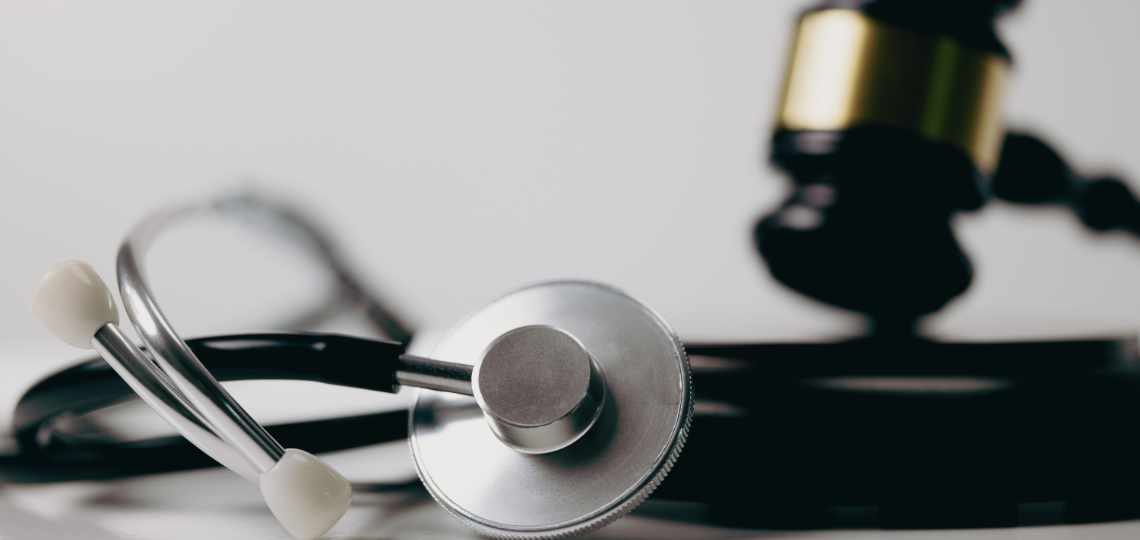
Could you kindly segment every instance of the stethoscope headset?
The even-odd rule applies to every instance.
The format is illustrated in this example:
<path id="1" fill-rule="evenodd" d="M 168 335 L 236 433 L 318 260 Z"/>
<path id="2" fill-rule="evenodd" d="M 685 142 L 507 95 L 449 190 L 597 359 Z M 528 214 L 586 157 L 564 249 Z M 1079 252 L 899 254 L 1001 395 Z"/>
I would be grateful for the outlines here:
<path id="1" fill-rule="evenodd" d="M 354 277 L 321 230 L 288 206 L 241 194 L 152 214 L 129 233 L 117 256 L 119 294 L 143 347 L 123 336 L 113 296 L 88 264 L 65 262 L 45 276 L 34 298 L 34 312 L 56 336 L 77 347 L 95 349 L 100 356 L 52 374 L 29 389 L 17 404 L 14 423 L 19 453 L 0 456 L 0 477 L 25 482 L 109 478 L 199 467 L 215 461 L 258 485 L 269 509 L 297 537 L 318 537 L 337 521 L 350 503 L 353 484 L 313 455 L 278 443 L 299 441 L 316 453 L 408 439 L 420 482 L 443 508 L 484 535 L 545 539 L 592 530 L 633 510 L 649 496 L 706 502 L 756 515 L 816 504 L 835 508 L 898 503 L 909 510 L 924 502 L 953 503 L 955 517 L 980 511 L 983 524 L 996 524 L 988 512 L 992 502 L 1080 501 L 1100 507 L 1090 494 L 1123 499 L 1140 476 L 1130 457 L 1139 445 L 1119 426 L 1138 402 L 1135 340 L 1126 338 L 1062 342 L 959 344 L 863 340 L 814 344 L 684 345 L 659 315 L 630 297 L 606 285 L 576 281 L 545 283 L 514 291 L 455 326 L 428 358 L 407 354 L 408 327 Z M 163 229 L 209 215 L 262 223 L 311 249 L 331 270 L 343 298 L 358 302 L 383 340 L 327 334 L 243 334 L 182 340 L 160 308 L 142 272 L 140 257 Z M 387 392 L 409 387 L 423 388 L 410 412 L 391 411 L 263 427 L 218 382 L 248 379 L 298 379 Z M 132 390 L 182 435 L 129 442 L 69 431 L 69 419 L 130 398 Z M 687 440 L 694 418 L 700 437 Z M 401 488 L 405 484 L 378 484 L 365 488 Z"/>

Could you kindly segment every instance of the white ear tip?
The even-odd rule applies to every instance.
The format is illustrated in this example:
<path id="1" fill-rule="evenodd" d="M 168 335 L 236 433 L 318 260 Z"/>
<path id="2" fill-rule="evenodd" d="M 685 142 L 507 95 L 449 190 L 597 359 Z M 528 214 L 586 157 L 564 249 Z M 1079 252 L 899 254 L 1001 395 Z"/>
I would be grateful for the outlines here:
<path id="1" fill-rule="evenodd" d="M 301 539 L 317 538 L 333 526 L 348 509 L 352 493 L 351 484 L 336 471 L 311 454 L 297 449 L 287 449 L 284 455 L 273 468 L 261 474 L 259 484 L 264 500 L 271 511 L 284 528 L 295 537 Z"/>
<path id="2" fill-rule="evenodd" d="M 85 262 L 72 260 L 61 263 L 43 276 L 35 292 L 32 305 L 33 314 L 58 338 L 76 347 L 91 348 L 91 339 L 99 328 L 108 323 L 118 322 L 117 308 L 110 291 L 92 267 Z"/>

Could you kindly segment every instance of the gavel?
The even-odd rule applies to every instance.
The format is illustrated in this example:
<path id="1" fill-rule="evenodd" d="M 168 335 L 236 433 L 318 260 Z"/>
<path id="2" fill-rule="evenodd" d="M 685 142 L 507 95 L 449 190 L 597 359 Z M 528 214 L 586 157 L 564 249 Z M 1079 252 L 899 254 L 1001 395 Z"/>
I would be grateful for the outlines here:
<path id="1" fill-rule="evenodd" d="M 770 162 L 789 176 L 790 189 L 779 206 L 761 217 L 754 230 L 755 245 L 771 275 L 785 286 L 818 301 L 867 315 L 872 335 L 914 334 L 921 318 L 938 310 L 970 287 L 974 268 L 956 238 L 950 222 L 956 213 L 977 210 L 994 197 L 1017 203 L 1069 205 L 1093 230 L 1125 230 L 1140 236 L 1140 203 L 1119 178 L 1079 176 L 1049 145 L 1028 133 L 1006 133 L 1000 103 L 1013 58 L 995 30 L 995 20 L 1020 5 L 1019 0 L 824 0 L 799 15 L 770 146 Z"/>

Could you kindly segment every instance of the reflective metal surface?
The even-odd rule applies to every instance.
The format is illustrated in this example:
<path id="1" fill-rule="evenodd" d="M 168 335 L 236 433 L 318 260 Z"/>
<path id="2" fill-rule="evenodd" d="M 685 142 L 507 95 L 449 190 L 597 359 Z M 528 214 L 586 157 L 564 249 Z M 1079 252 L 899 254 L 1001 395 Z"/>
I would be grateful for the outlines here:
<path id="1" fill-rule="evenodd" d="M 593 426 L 600 414 L 605 398 L 605 386 L 600 370 L 580 343 L 570 335 L 550 326 L 532 325 L 510 331 L 496 339 L 487 349 L 474 372 L 475 396 L 492 429 L 502 441 L 520 452 L 537 454 L 557 451 L 578 440 Z"/>
<path id="2" fill-rule="evenodd" d="M 159 410 L 172 426 L 203 451 L 247 479 L 256 479 L 258 473 L 269 470 L 284 453 L 282 446 L 242 408 L 204 367 L 161 310 L 150 288 L 143 269 L 142 258 L 156 238 L 173 226 L 201 217 L 222 217 L 263 224 L 307 248 L 329 267 L 343 296 L 364 304 L 368 318 L 378 330 L 400 342 L 411 335 L 405 324 L 371 294 L 349 271 L 330 241 L 309 221 L 291 209 L 254 196 L 237 194 L 155 211 L 132 228 L 117 255 L 117 277 L 124 308 L 151 356 L 161 369 L 137 370 L 131 374 L 142 395 Z M 470 372 L 409 357 L 400 372 L 401 384 L 420 384 L 470 394 Z"/>
<path id="3" fill-rule="evenodd" d="M 456 328 L 435 351 L 434 357 L 446 361 L 476 365 L 493 342 L 507 332 L 523 326 L 548 325 L 573 336 L 595 362 L 605 380 L 606 400 L 596 424 L 580 440 L 557 452 L 538 455 L 521 453 L 502 443 L 479 414 L 458 414 L 476 407 L 471 398 L 421 391 L 412 413 L 410 442 L 417 470 L 432 496 L 449 512 L 485 534 L 500 537 L 550 538 L 586 531 L 620 517 L 644 500 L 667 474 L 683 446 L 692 412 L 692 399 L 688 363 L 683 347 L 669 327 L 645 306 L 614 289 L 586 282 L 558 282 L 526 288 L 500 299 Z"/>
<path id="4" fill-rule="evenodd" d="M 468 365 L 448 363 L 426 358 L 405 354 L 400 357 L 400 367 L 396 373 L 396 380 L 400 385 L 448 392 L 467 395 L 473 395 L 472 384 L 472 368 Z"/>
<path id="5" fill-rule="evenodd" d="M 213 211 L 209 205 L 188 206 L 154 213 L 133 228 L 120 248 L 117 260 L 117 274 L 120 293 L 125 310 L 140 336 L 145 342 L 154 359 L 185 398 L 189 405 L 209 423 L 214 431 L 233 447 L 260 472 L 268 471 L 284 453 L 284 448 L 234 400 L 205 367 L 173 327 L 160 308 L 143 273 L 140 258 L 160 231 L 179 221 Z M 191 420 L 183 416 L 172 418 L 177 429 L 185 435 Z M 213 455 L 212 448 L 202 448 Z"/>
<path id="6" fill-rule="evenodd" d="M 213 457 L 223 465 L 251 481 L 257 481 L 257 472 L 234 448 L 230 447 L 194 409 L 164 373 L 113 324 L 106 324 L 92 337 L 92 344 L 103 359 L 115 370 L 137 395 L 195 445 Z"/>

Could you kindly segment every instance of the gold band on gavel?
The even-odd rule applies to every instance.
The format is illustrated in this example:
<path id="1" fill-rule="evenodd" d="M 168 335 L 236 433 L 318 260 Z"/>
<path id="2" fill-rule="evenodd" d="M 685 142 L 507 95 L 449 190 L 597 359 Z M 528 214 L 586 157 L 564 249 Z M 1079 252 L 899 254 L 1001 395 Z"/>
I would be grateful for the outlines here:
<path id="1" fill-rule="evenodd" d="M 912 130 L 927 139 L 953 144 L 967 153 L 981 172 L 991 173 L 997 163 L 1002 137 L 1001 99 L 1009 64 L 1003 56 L 962 46 L 951 37 L 923 34 L 891 26 L 852 10 L 830 9 L 809 13 L 802 18 L 797 29 L 778 114 L 778 127 L 791 130 L 841 130 L 862 125 L 883 125 Z"/>

